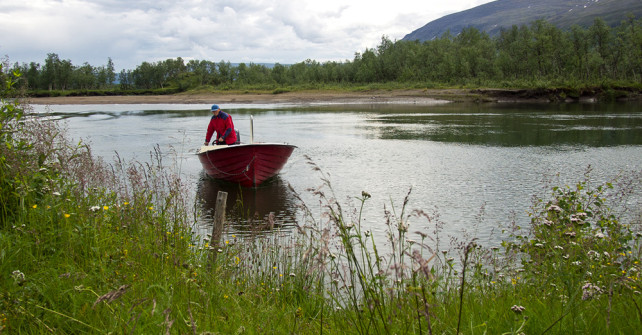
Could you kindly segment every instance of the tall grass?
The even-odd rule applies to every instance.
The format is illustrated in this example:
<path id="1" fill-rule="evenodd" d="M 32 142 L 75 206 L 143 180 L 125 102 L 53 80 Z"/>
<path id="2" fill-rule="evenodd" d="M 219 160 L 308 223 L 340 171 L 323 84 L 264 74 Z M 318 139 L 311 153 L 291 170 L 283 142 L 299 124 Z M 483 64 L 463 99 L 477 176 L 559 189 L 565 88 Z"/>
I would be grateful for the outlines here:
<path id="1" fill-rule="evenodd" d="M 302 201 L 296 230 L 280 231 L 270 217 L 264 225 L 270 233 L 236 235 L 229 231 L 218 242 L 195 233 L 206 221 L 176 170 L 168 167 L 160 148 L 152 148 L 148 162 L 115 161 L 109 165 L 95 158 L 86 144 L 69 142 L 61 125 L 29 113 L 29 107 L 3 100 L 1 142 L 0 283 L 0 333 L 240 334 L 253 333 L 447 334 L 520 333 L 635 333 L 642 325 L 640 286 L 640 172 L 633 171 L 612 182 L 594 185 L 589 174 L 573 186 L 553 187 L 551 193 L 534 202 L 530 227 L 506 226 L 501 247 L 484 245 L 473 236 L 444 236 L 438 213 L 407 208 L 410 190 L 399 206 L 392 204 L 383 208 L 386 242 L 378 245 L 370 229 L 362 226 L 362 210 L 370 197 L 366 190 L 356 197 L 357 208 L 348 208 L 333 194 L 331 180 L 309 159 L 312 168 L 320 173 L 321 185 L 311 191 L 319 201 L 319 209 Z M 450 240 L 448 250 L 439 249 L 444 239 Z"/>

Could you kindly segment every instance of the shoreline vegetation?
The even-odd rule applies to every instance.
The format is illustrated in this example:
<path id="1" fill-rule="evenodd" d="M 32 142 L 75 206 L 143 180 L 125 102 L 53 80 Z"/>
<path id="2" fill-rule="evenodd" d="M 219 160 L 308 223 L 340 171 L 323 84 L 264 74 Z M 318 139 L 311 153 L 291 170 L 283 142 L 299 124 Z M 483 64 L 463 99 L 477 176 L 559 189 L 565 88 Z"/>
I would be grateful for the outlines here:
<path id="1" fill-rule="evenodd" d="M 549 193 L 534 201 L 529 211 L 532 221 L 528 227 L 517 227 L 508 220 L 498 230 L 501 246 L 483 246 L 472 236 L 443 236 L 439 214 L 405 207 L 412 193 L 410 189 L 400 206 L 385 207 L 382 226 L 387 238 L 385 245 L 375 245 L 373 233 L 362 227 L 361 209 L 371 196 L 364 190 L 354 196 L 356 205 L 347 206 L 335 200 L 330 178 L 309 159 L 310 168 L 318 174 L 321 186 L 310 191 L 320 201 L 311 209 L 301 200 L 300 224 L 292 232 L 273 231 L 244 236 L 226 235 L 219 241 L 195 234 L 195 228 L 208 222 L 180 178 L 166 162 L 170 157 L 154 147 L 148 162 L 104 162 L 92 155 L 88 144 L 70 142 L 61 123 L 49 121 L 29 113 L 29 102 L 2 99 L 0 106 L 0 322 L 0 334 L 58 334 L 420 334 L 564 334 L 571 333 L 616 334 L 637 333 L 642 326 L 642 277 L 639 199 L 632 203 L 631 195 L 642 186 L 642 171 L 623 171 L 619 179 L 604 183 L 592 183 L 590 169 L 573 185 L 557 186 L 553 180 Z M 0 97 L 10 96 L 11 79 L 0 86 Z M 444 239 L 451 242 L 447 250 L 438 249 Z M 193 102 L 212 103 L 210 95 Z M 269 217 L 260 222 L 272 228 Z M 227 199 L 231 211 L 236 199 Z"/>

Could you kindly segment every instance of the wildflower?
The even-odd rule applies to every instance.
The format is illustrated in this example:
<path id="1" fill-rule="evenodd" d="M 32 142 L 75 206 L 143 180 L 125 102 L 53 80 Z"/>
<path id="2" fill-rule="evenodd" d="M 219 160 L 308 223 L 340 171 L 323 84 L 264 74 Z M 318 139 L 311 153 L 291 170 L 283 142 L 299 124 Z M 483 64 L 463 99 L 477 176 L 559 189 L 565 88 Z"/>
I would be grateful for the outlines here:
<path id="1" fill-rule="evenodd" d="M 36 209 L 37 208 L 37 204 L 35 204 L 31 207 L 34 209 Z"/>
<path id="2" fill-rule="evenodd" d="M 295 277 L 295 274 L 294 273 L 290 273 L 289 276 L 291 277 Z"/>
<path id="3" fill-rule="evenodd" d="M 597 238 L 600 238 L 601 239 L 605 237 L 605 235 L 603 233 L 599 232 L 595 234 L 596 239 Z"/>
<path id="4" fill-rule="evenodd" d="M 537 243 L 536 242 L 535 247 L 542 248 L 543 248 L 544 245 L 541 243 Z"/>
<path id="5" fill-rule="evenodd" d="M 65 213 L 64 216 L 65 218 L 69 218 L 70 216 L 70 214 Z"/>
<path id="6" fill-rule="evenodd" d="M 53 192 L 52 195 L 56 196 L 60 196 L 61 194 L 58 192 Z"/>
<path id="7" fill-rule="evenodd" d="M 582 288 L 583 293 L 582 296 L 582 300 L 587 300 L 591 299 L 595 296 L 602 293 L 602 292 L 601 288 L 589 282 L 585 284 Z"/>
<path id="8" fill-rule="evenodd" d="M 571 215 L 570 219 L 571 223 L 575 223 L 579 225 L 583 225 L 583 220 L 574 215 Z"/>
<path id="9" fill-rule="evenodd" d="M 576 262 L 572 262 L 571 264 L 576 266 L 580 266 L 581 264 L 581 262 L 579 261 L 574 261 Z"/>
<path id="10" fill-rule="evenodd" d="M 106 204 L 104 207 L 103 205 L 103 210 L 108 210 L 109 208 Z"/>
<path id="11" fill-rule="evenodd" d="M 11 275 L 11 276 L 16 284 L 21 285 L 26 281 L 24 273 L 23 273 L 19 270 L 14 270 Z"/>
<path id="12" fill-rule="evenodd" d="M 558 246 L 554 246 L 554 249 L 562 250 L 565 249 L 561 246 L 557 245 Z"/>
<path id="13" fill-rule="evenodd" d="M 147 208 L 150 210 L 153 210 L 153 206 L 151 206 Z"/>
<path id="14" fill-rule="evenodd" d="M 570 237 L 575 237 L 576 235 L 577 234 L 573 231 L 569 231 L 571 232 L 567 232 L 564 234 Z"/>
<path id="15" fill-rule="evenodd" d="M 96 211 L 100 210 L 100 207 L 98 206 L 93 206 L 88 209 L 92 212 L 96 212 Z"/>
<path id="16" fill-rule="evenodd" d="M 579 218 L 583 220 L 587 218 L 588 216 L 588 214 L 584 212 L 581 212 L 574 214 Z"/>
<path id="17" fill-rule="evenodd" d="M 525 309 L 525 307 L 516 305 L 513 305 L 511 308 L 511 310 L 517 314 L 521 314 Z"/>
<path id="18" fill-rule="evenodd" d="M 122 204 L 126 206 L 129 205 L 129 202 L 126 201 Z"/>
<path id="19" fill-rule="evenodd" d="M 224 295 L 224 299 L 228 299 L 228 295 Z"/>
<path id="20" fill-rule="evenodd" d="M 559 206 L 555 205 L 552 205 L 548 207 L 547 210 L 550 211 L 554 212 L 558 212 L 558 213 L 562 211 L 562 210 Z"/>
<path id="21" fill-rule="evenodd" d="M 553 222 L 547 219 L 546 218 L 543 222 L 544 225 L 549 226 L 549 227 L 553 225 Z"/>

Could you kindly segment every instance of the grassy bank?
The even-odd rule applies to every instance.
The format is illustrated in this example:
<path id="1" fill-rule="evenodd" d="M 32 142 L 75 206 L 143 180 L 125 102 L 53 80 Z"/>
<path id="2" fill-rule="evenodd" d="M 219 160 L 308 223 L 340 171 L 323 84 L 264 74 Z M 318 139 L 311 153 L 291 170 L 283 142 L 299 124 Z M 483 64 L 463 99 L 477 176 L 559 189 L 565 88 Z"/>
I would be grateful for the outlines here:
<path id="1" fill-rule="evenodd" d="M 285 86 L 273 84 L 253 85 L 238 85 L 204 86 L 188 88 L 170 87 L 159 89 L 133 90 L 113 89 L 91 90 L 43 90 L 26 92 L 27 96 L 33 98 L 66 97 L 161 96 L 181 94 L 181 95 L 231 95 L 248 94 L 277 95 L 285 93 L 310 92 L 345 94 L 369 92 L 377 92 L 413 90 L 422 90 L 426 93 L 432 91 L 451 90 L 459 90 L 466 92 L 467 100 L 480 101 L 512 100 L 521 101 L 549 101 L 554 102 L 577 101 L 584 99 L 590 99 L 607 102 L 622 100 L 631 100 L 640 101 L 642 96 L 642 86 L 638 83 L 603 82 L 592 85 L 582 85 L 575 83 L 543 82 L 527 82 L 513 81 L 511 82 L 489 82 L 479 83 L 473 82 L 455 86 L 436 83 L 417 82 L 413 83 L 400 83 L 396 82 L 364 84 L 305 84 L 293 86 Z M 439 93 L 433 97 L 440 98 Z M 465 97 L 461 94 L 460 99 Z"/>
<path id="2" fill-rule="evenodd" d="M 375 246 L 373 234 L 361 227 L 360 208 L 346 208 L 334 198 L 330 179 L 320 171 L 321 187 L 313 191 L 322 208 L 309 209 L 303 202 L 297 231 L 243 236 L 226 235 L 219 242 L 194 234 L 195 225 L 205 221 L 179 176 L 157 148 L 146 163 L 117 161 L 108 165 L 92 156 L 90 146 L 69 142 L 61 125 L 29 114 L 28 107 L 2 101 L 1 114 L 0 205 L 0 333 L 244 334 L 271 333 L 429 334 L 538 333 L 633 333 L 642 326 L 640 262 L 639 209 L 630 207 L 630 192 L 639 188 L 640 172 L 632 172 L 611 183 L 593 185 L 589 173 L 574 185 L 551 188 L 551 193 L 533 204 L 531 227 L 506 226 L 501 248 L 480 246 L 473 236 L 441 237 L 442 224 L 437 214 L 405 208 L 411 191 L 400 205 L 384 209 L 387 244 Z M 450 239 L 450 248 L 442 251 L 437 247 L 442 239 Z M 356 204 L 365 204 L 370 196 L 362 191 Z M 430 229 L 416 231 L 417 224 Z"/>

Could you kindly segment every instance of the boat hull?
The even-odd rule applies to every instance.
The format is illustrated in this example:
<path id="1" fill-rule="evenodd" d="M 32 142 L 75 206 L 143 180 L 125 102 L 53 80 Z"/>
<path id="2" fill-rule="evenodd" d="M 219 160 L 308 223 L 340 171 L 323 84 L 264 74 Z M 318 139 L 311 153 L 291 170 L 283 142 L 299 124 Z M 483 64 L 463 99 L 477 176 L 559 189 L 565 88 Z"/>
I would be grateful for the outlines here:
<path id="1" fill-rule="evenodd" d="M 288 160 L 291 154 L 296 147 L 292 145 L 285 144 L 265 143 L 254 143 L 248 144 L 214 146 L 204 147 L 198 154 L 199 159 L 206 173 L 213 178 L 226 181 L 240 184 L 246 187 L 255 187 L 279 173 Z"/>

